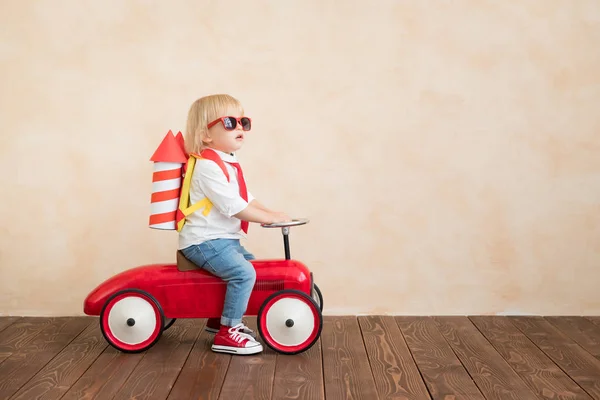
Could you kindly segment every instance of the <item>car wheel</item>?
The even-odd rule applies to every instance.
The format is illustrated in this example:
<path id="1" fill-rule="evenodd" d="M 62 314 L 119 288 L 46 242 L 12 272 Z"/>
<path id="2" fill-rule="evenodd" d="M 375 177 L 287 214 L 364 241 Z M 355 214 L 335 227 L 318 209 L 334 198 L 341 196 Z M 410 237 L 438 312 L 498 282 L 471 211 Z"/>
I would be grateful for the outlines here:
<path id="1" fill-rule="evenodd" d="M 173 319 L 166 319 L 165 323 L 166 323 L 164 328 L 163 331 L 163 332 L 170 328 L 174 323 L 176 320 L 176 318 L 171 318 Z"/>
<path id="2" fill-rule="evenodd" d="M 316 284 L 313 284 L 313 288 L 312 295 L 313 298 L 317 303 L 319 307 L 321 312 L 323 311 L 323 299 L 322 294 L 319 288 Z"/>
<path id="3" fill-rule="evenodd" d="M 269 296 L 261 306 L 257 315 L 257 323 L 259 332 L 265 343 L 272 349 L 283 354 L 296 354 L 308 350 L 319 338 L 323 324 L 321 312 L 318 305 L 313 298 L 298 290 L 281 290 Z"/>
<path id="4" fill-rule="evenodd" d="M 147 350 L 157 342 L 162 334 L 164 323 L 164 315 L 160 305 L 153 296 L 146 292 L 135 289 L 126 289 L 116 293 L 109 298 L 103 308 L 100 315 L 100 326 L 103 335 L 110 345 L 123 352 L 130 353 L 137 353 Z"/>

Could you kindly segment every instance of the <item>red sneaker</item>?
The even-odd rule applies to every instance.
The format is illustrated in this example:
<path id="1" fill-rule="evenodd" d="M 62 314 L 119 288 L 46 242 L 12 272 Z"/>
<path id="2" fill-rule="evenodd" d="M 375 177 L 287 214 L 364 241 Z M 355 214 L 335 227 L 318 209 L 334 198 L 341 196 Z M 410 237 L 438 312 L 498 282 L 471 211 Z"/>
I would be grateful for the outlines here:
<path id="1" fill-rule="evenodd" d="M 242 354 L 244 355 L 260 353 L 263 349 L 262 345 L 249 335 L 240 332 L 240 329 L 245 325 L 239 324 L 233 327 L 222 326 L 215 336 L 212 348 L 213 352 L 220 352 L 232 354 Z"/>
<path id="2" fill-rule="evenodd" d="M 220 330 L 221 326 L 220 322 L 220 318 L 209 318 L 206 323 L 205 330 L 206 331 L 210 333 L 216 333 Z M 255 340 L 257 336 L 255 332 L 248 327 L 243 324 L 241 325 L 243 325 L 239 331 L 243 333 L 252 336 Z"/>
<path id="3" fill-rule="evenodd" d="M 220 324 L 220 318 L 209 318 L 206 323 L 205 330 L 208 332 L 213 333 L 217 333 L 220 329 L 221 325 Z"/>

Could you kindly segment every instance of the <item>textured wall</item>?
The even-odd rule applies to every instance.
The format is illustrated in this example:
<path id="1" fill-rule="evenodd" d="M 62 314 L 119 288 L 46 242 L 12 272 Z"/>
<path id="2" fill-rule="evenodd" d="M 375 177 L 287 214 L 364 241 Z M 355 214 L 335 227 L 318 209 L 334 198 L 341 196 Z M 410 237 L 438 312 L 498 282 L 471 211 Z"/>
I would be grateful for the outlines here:
<path id="1" fill-rule="evenodd" d="M 82 314 L 82 300 L 94 286 L 115 273 L 140 264 L 174 260 L 176 234 L 147 228 L 152 166 L 148 159 L 169 129 L 184 129 L 188 107 L 198 96 L 225 91 L 241 99 L 255 127 L 240 155 L 251 190 L 262 202 L 297 216 L 311 218 L 311 224 L 291 230 L 292 255 L 308 263 L 323 291 L 327 314 L 364 313 L 446 314 L 489 313 L 600 314 L 600 154 L 600 2 L 530 0 L 517 2 L 445 1 L 141 1 L 4 1 L 0 1 L 0 157 L 2 193 L 0 244 L 0 315 L 49 315 Z M 280 233 L 253 225 L 247 246 L 260 258 L 283 255 Z"/>

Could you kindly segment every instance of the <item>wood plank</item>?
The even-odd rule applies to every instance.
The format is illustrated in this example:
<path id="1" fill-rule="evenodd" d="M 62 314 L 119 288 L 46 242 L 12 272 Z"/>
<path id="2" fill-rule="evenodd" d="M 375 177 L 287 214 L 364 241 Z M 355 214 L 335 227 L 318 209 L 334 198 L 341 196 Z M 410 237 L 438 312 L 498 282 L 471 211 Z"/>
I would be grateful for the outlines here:
<path id="1" fill-rule="evenodd" d="M 294 355 L 277 355 L 272 399 L 283 399 L 314 399 L 316 400 L 325 398 L 323 377 L 321 341 L 319 339 L 311 348 L 302 353 Z"/>
<path id="2" fill-rule="evenodd" d="M 242 399 L 271 399 L 277 354 L 262 342 L 259 336 L 258 340 L 263 344 L 264 351 L 258 354 L 245 356 L 232 356 L 228 371 L 223 384 L 219 399 L 229 400 Z M 245 324 L 257 333 L 256 317 L 249 317 Z"/>
<path id="3" fill-rule="evenodd" d="M 49 317 L 45 318 L 28 317 L 20 319 L 20 320 L 6 327 L 0 334 L 0 363 L 11 356 L 15 352 L 27 345 L 32 340 L 43 330 L 53 323 L 53 319 Z"/>
<path id="4" fill-rule="evenodd" d="M 0 332 L 1 332 L 9 326 L 11 325 L 20 319 L 22 317 L 4 316 L 2 317 L 0 317 Z"/>
<path id="5" fill-rule="evenodd" d="M 488 400 L 495 399 L 501 400 L 514 399 L 533 399 L 537 397 L 509 365 L 470 321 L 467 317 L 452 317 L 433 317 L 436 324 L 441 332 L 484 395 Z"/>
<path id="6" fill-rule="evenodd" d="M 483 396 L 449 345 L 439 331 L 433 320 L 428 317 L 403 317 L 396 317 L 396 321 L 403 334 L 407 344 L 423 377 L 433 399 L 440 400 L 454 399 L 485 400 Z"/>
<path id="7" fill-rule="evenodd" d="M 325 318 L 321 337 L 323 357 L 323 368 L 325 387 L 325 395 L 328 400 L 337 399 L 378 399 L 377 391 L 360 330 L 357 318 L 350 316 L 336 316 Z"/>
<path id="8" fill-rule="evenodd" d="M 208 333 L 202 327 L 202 332 L 196 341 L 190 354 L 173 388 L 170 393 L 168 398 L 173 400 L 184 399 L 184 398 L 214 400 L 218 399 L 229 365 L 232 356 L 228 354 L 216 353 L 211 350 L 211 346 L 213 342 L 214 334 Z"/>
<path id="9" fill-rule="evenodd" d="M 600 399 L 600 360 L 597 359 L 561 332 L 555 327 L 542 317 L 509 317 L 512 323 L 520 330 L 558 365 L 565 372 L 594 399 Z"/>
<path id="10" fill-rule="evenodd" d="M 379 396 L 379 399 L 431 399 L 418 369 L 407 346 L 402 334 L 393 317 L 389 316 L 366 316 L 358 318 L 372 371 Z"/>
<path id="11" fill-rule="evenodd" d="M 521 377 L 524 381 L 540 398 L 557 399 L 591 399 L 588 395 L 557 366 L 535 345 L 504 316 L 477 316 L 470 319 L 502 356 Z"/>
<path id="12" fill-rule="evenodd" d="M 591 322 L 598 326 L 600 326 L 600 316 L 587 316 L 586 319 L 587 319 Z"/>
<path id="13" fill-rule="evenodd" d="M 133 354 L 123 353 L 109 345 L 105 350 L 92 365 L 72 387 L 67 392 L 60 400 L 82 400 L 105 399 L 112 399 L 126 381 L 135 368 L 145 355 L 145 353 Z"/>
<path id="14" fill-rule="evenodd" d="M 94 319 L 85 331 L 84 331 L 47 364 L 24 386 L 10 399 L 17 400 L 44 399 L 60 399 L 64 394 L 80 377 L 107 347 L 107 343 L 102 335 L 97 319 Z"/>
<path id="15" fill-rule="evenodd" d="M 73 317 L 52 318 L 52 323 L 48 325 L 26 345 L 14 353 L 0 365 L 0 398 L 5 399 L 10 397 L 15 393 L 37 373 L 41 368 L 53 358 L 90 324 L 90 320 L 88 319 Z"/>
<path id="16" fill-rule="evenodd" d="M 562 316 L 558 317 L 554 316 L 550 316 L 545 319 L 597 358 L 600 359 L 600 327 L 594 324 L 586 318 L 575 316 Z"/>
<path id="17" fill-rule="evenodd" d="M 144 357 L 135 368 L 123 386 L 117 393 L 114 399 L 166 399 L 187 359 L 204 323 L 197 319 L 179 319 L 172 327 L 167 330 L 153 347 L 147 350 Z"/>

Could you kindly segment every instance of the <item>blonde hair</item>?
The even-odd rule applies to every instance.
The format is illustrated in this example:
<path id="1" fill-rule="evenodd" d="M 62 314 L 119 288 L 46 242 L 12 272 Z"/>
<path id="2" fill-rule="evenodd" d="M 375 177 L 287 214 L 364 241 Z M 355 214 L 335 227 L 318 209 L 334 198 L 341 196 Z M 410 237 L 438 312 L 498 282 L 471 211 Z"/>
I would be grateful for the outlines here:
<path id="1" fill-rule="evenodd" d="M 185 137 L 185 145 L 187 153 L 200 153 L 206 146 L 203 140 L 207 135 L 208 130 L 207 125 L 211 122 L 225 115 L 223 114 L 230 108 L 234 108 L 241 116 L 245 112 L 240 102 L 232 96 L 225 94 L 216 94 L 198 98 L 191 106 L 188 113 Z"/>

